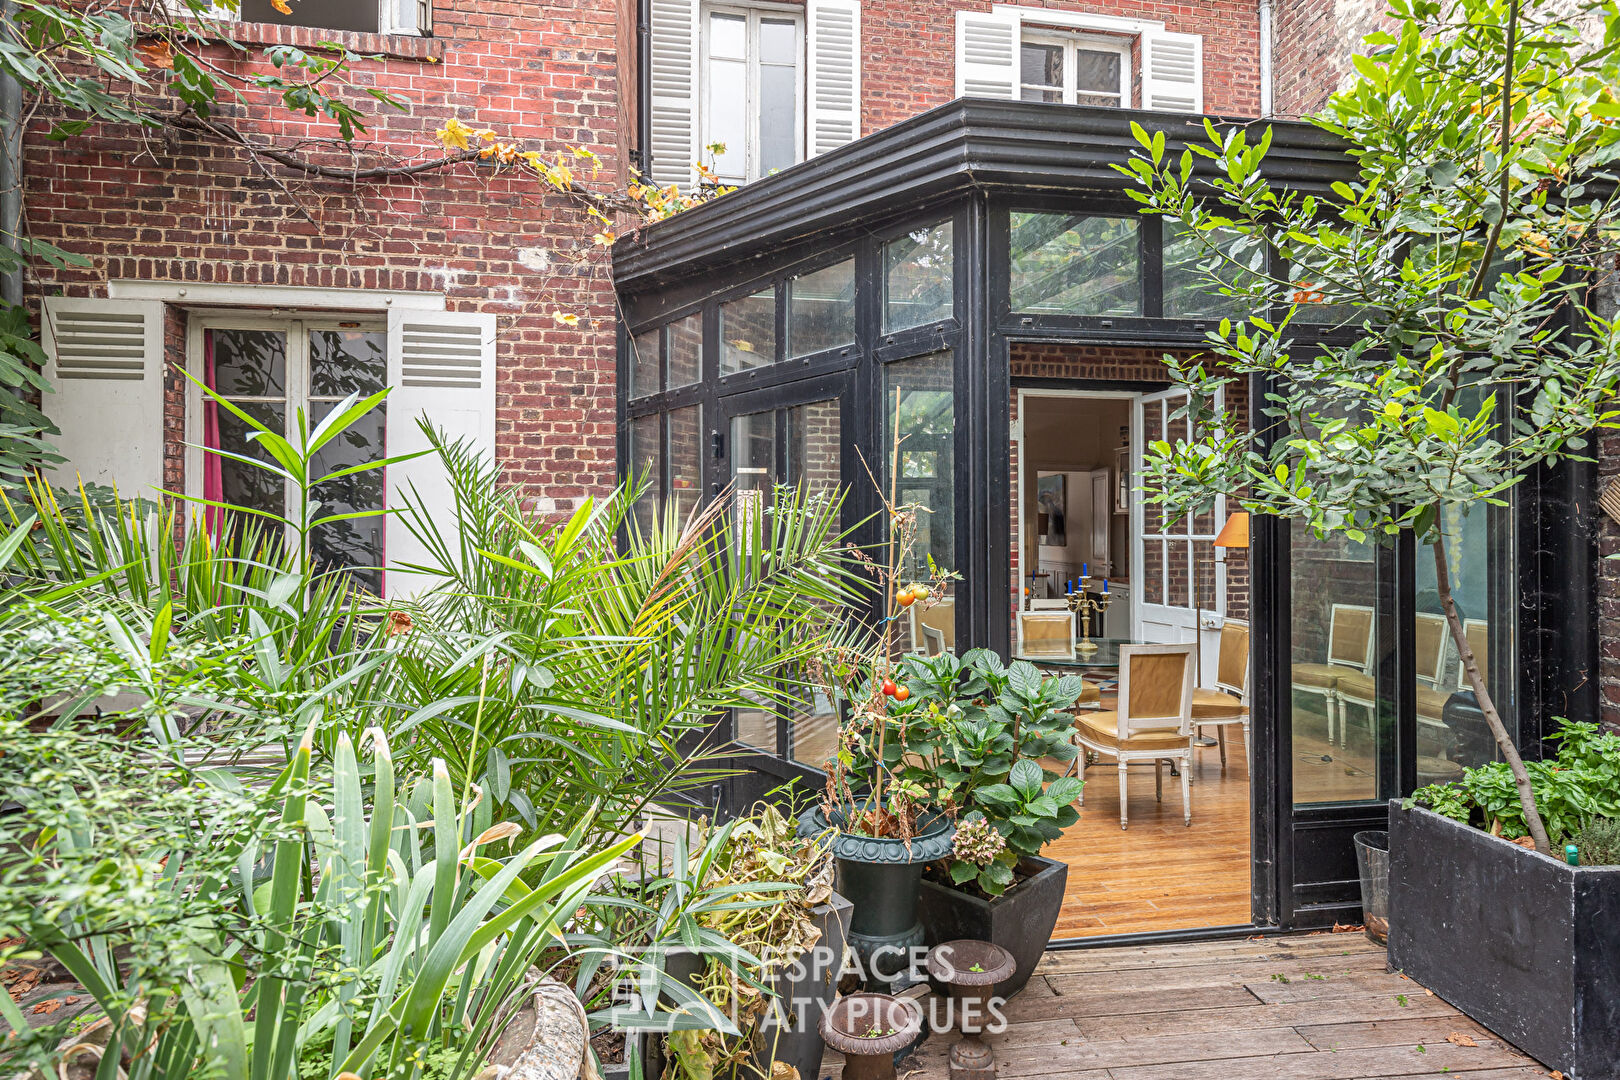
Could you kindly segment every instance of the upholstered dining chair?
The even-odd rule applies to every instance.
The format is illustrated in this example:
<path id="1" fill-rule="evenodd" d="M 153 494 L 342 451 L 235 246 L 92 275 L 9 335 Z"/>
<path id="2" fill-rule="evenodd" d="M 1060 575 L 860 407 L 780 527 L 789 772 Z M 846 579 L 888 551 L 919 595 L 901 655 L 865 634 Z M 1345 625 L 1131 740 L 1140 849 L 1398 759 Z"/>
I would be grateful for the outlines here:
<path id="1" fill-rule="evenodd" d="M 924 632 L 925 628 L 932 628 L 943 638 L 944 651 L 953 651 L 955 624 L 954 599 L 949 596 L 931 602 L 925 611 L 918 611 L 924 605 L 916 604 L 907 609 L 910 651 L 927 655 L 928 641 Z"/>
<path id="2" fill-rule="evenodd" d="M 1117 709 L 1077 714 L 1074 739 L 1081 748 L 1116 760 L 1119 775 L 1121 829 L 1128 829 L 1128 766 L 1134 762 L 1153 761 L 1155 768 L 1156 797 L 1162 801 L 1162 766 L 1166 760 L 1179 764 L 1185 824 L 1191 826 L 1190 771 L 1192 748 L 1192 705 L 1195 671 L 1192 643 L 1172 645 L 1120 645 L 1119 694 Z"/>
<path id="3" fill-rule="evenodd" d="M 938 656 L 946 651 L 944 633 L 936 627 L 923 624 L 921 628 L 924 642 L 924 654 L 928 656 Z"/>
<path id="4" fill-rule="evenodd" d="M 1076 655 L 1075 630 L 1075 613 L 1067 611 L 1027 611 L 1018 613 L 1018 652 L 1027 657 L 1060 660 L 1073 660 Z"/>
<path id="5" fill-rule="evenodd" d="M 1321 695 L 1325 701 L 1329 743 L 1341 742 L 1343 736 L 1338 684 L 1340 678 L 1350 673 L 1371 674 L 1375 625 L 1374 609 L 1370 606 L 1334 603 L 1331 607 L 1326 663 L 1295 663 L 1292 668 L 1292 685 L 1295 692 Z"/>
<path id="6" fill-rule="evenodd" d="M 1421 732 L 1443 743 L 1449 739 L 1449 730 L 1443 722 L 1444 707 L 1455 689 L 1446 676 L 1446 660 L 1450 638 L 1444 617 L 1434 613 L 1415 613 L 1414 618 L 1414 652 L 1417 670 L 1416 705 Z M 1339 712 L 1339 745 L 1343 746 L 1348 723 L 1347 705 L 1359 708 L 1366 720 L 1369 737 L 1373 735 L 1377 697 L 1376 675 L 1370 668 L 1365 672 L 1348 672 L 1337 677 L 1335 689 Z"/>
<path id="7" fill-rule="evenodd" d="M 1227 766 L 1226 727 L 1235 724 L 1241 725 L 1246 758 L 1252 764 L 1249 754 L 1250 714 L 1249 680 L 1250 670 L 1250 633 L 1247 621 L 1226 619 L 1222 627 L 1214 688 L 1195 688 L 1192 702 L 1192 715 L 1194 728 L 1214 724 L 1218 729 L 1220 758 L 1223 769 Z"/>

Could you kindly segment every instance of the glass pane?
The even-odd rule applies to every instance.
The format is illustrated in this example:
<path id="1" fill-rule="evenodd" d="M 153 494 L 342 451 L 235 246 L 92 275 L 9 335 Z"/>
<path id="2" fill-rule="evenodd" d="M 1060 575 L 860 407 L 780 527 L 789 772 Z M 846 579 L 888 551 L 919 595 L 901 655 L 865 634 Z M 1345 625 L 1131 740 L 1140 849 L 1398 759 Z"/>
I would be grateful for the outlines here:
<path id="1" fill-rule="evenodd" d="M 277 7 L 274 0 L 242 0 L 239 11 L 242 21 L 375 33 L 379 31 L 378 19 L 379 7 L 375 0 L 325 0 L 321 2 L 305 2 Z"/>
<path id="2" fill-rule="evenodd" d="M 708 68 L 707 133 L 701 155 L 706 162 L 712 161 L 712 167 L 717 175 L 732 180 L 746 180 L 746 154 L 748 138 L 748 113 L 747 63 L 743 61 L 718 59 L 711 54 Z M 708 148 L 717 144 L 725 148 L 717 153 Z M 716 21 L 731 21 L 729 17 L 715 16 Z"/>
<path id="3" fill-rule="evenodd" d="M 1038 87 L 1054 87 L 1060 91 L 1063 84 L 1063 46 L 1055 44 L 1026 43 L 1020 47 L 1020 80 L 1026 89 Z M 1031 98 L 1026 95 L 1023 100 L 1040 100 Z"/>
<path id="4" fill-rule="evenodd" d="M 285 486 L 280 478 L 264 470 L 227 458 L 218 458 L 221 477 L 220 499 L 227 504 L 270 513 L 280 517 L 285 513 Z M 226 409 L 215 406 L 219 429 L 219 448 L 260 461 L 272 461 L 259 440 L 247 438 L 255 430 Z M 285 404 L 241 401 L 237 407 L 276 432 L 285 432 Z M 257 516 L 244 515 L 235 523 L 239 531 L 250 527 L 279 531 L 280 526 Z"/>
<path id="5" fill-rule="evenodd" d="M 797 22 L 790 19 L 763 18 L 760 22 L 760 43 L 759 56 L 762 64 L 796 65 L 797 61 Z"/>
<path id="6" fill-rule="evenodd" d="M 1166 541 L 1168 562 L 1167 568 L 1165 605 L 1170 606 L 1188 608 L 1192 607 L 1190 592 L 1190 572 L 1189 547 L 1186 541 Z"/>
<path id="7" fill-rule="evenodd" d="M 901 471 L 898 486 L 900 502 L 917 507 L 916 541 L 901 575 L 908 580 L 926 580 L 929 556 L 940 569 L 955 570 L 954 531 L 955 507 L 953 353 L 945 351 L 923 357 L 887 364 L 884 369 L 884 447 L 892 447 L 898 415 Z M 884 474 L 887 485 L 891 465 L 886 453 Z"/>
<path id="8" fill-rule="evenodd" d="M 345 397 L 353 393 L 368 395 L 381 391 L 386 383 L 386 332 L 379 330 L 322 329 L 309 331 L 310 363 L 310 393 L 312 397 Z"/>
<path id="9" fill-rule="evenodd" d="M 1143 591 L 1142 598 L 1144 603 L 1159 605 L 1165 603 L 1164 571 L 1166 542 L 1162 540 L 1143 539 Z"/>
<path id="10" fill-rule="evenodd" d="M 286 335 L 280 331 L 237 329 L 213 329 L 208 331 L 211 346 L 212 384 L 215 390 L 227 397 L 261 397 L 284 398 L 286 390 Z"/>
<path id="11" fill-rule="evenodd" d="M 694 405 L 684 408 L 672 410 L 668 415 L 668 451 L 670 498 L 678 516 L 683 522 L 701 499 L 701 459 L 702 435 L 701 406 Z"/>
<path id="12" fill-rule="evenodd" d="M 1137 219 L 1056 213 L 1014 212 L 1010 215 L 1011 303 L 1014 311 L 1078 315 L 1141 315 L 1140 262 Z"/>
<path id="13" fill-rule="evenodd" d="M 384 561 L 385 485 L 384 470 L 376 469 L 352 474 L 315 486 L 314 497 L 320 501 L 319 516 L 375 510 L 375 514 L 319 525 L 311 535 L 311 554 L 316 565 L 324 569 L 351 568 L 354 583 L 380 595 Z M 385 408 L 378 407 L 324 446 L 314 457 L 313 467 L 317 476 L 383 458 L 385 442 Z M 312 424 L 320 421 L 336 406 L 332 403 L 316 403 L 311 406 Z"/>
<path id="14" fill-rule="evenodd" d="M 953 313 L 953 250 L 952 223 L 947 221 L 933 227 L 914 231 L 884 245 L 885 304 L 884 325 L 886 330 L 893 331 L 949 318 Z"/>
<path id="15" fill-rule="evenodd" d="M 734 710 L 736 726 L 736 743 L 774 755 L 777 751 L 777 718 L 770 709 L 762 707 L 755 707 Z"/>
<path id="16" fill-rule="evenodd" d="M 855 341 L 855 265 L 852 259 L 830 267 L 794 278 L 789 282 L 788 355 L 796 357 L 851 344 Z"/>
<path id="17" fill-rule="evenodd" d="M 656 517 L 656 509 L 660 501 L 660 479 L 662 448 L 660 436 L 661 417 L 655 414 L 631 419 L 629 423 L 629 458 L 626 470 L 628 480 L 637 485 L 645 481 L 647 486 L 635 503 L 634 516 L 644 531 L 650 530 Z"/>
<path id="18" fill-rule="evenodd" d="M 820 690 L 813 690 L 811 701 L 796 708 L 789 716 L 789 757 L 802 764 L 823 769 L 835 753 L 838 722 L 838 712 L 832 700 Z"/>
<path id="19" fill-rule="evenodd" d="M 1470 648 L 1499 711 L 1505 718 L 1517 715 L 1515 667 L 1516 554 L 1511 527 L 1513 508 L 1476 505 L 1447 507 L 1440 516 L 1445 539 L 1448 575 L 1453 596 Z M 1461 665 L 1461 653 L 1443 619 L 1432 547 L 1420 546 L 1415 555 L 1415 665 L 1417 669 L 1418 768 L 1420 785 L 1452 779 L 1454 770 L 1499 759 L 1499 752 L 1478 707 L 1477 699 Z M 1464 410 L 1478 408 L 1479 391 L 1465 389 L 1460 398 Z"/>
<path id="20" fill-rule="evenodd" d="M 1379 561 L 1376 546 L 1354 543 L 1339 534 L 1318 541 L 1306 527 L 1296 521 L 1291 528 L 1290 586 L 1291 604 L 1293 789 L 1295 805 L 1379 799 L 1379 778 L 1392 729 L 1393 705 L 1380 695 L 1378 683 L 1379 658 L 1386 647 L 1378 632 Z"/>
<path id="21" fill-rule="evenodd" d="M 1080 93 L 1101 91 L 1106 94 L 1117 95 L 1121 89 L 1122 75 L 1122 53 L 1111 51 L 1099 51 L 1081 48 L 1076 50 L 1076 88 Z"/>
<path id="22" fill-rule="evenodd" d="M 762 63 L 759 72 L 759 175 L 764 176 L 796 164 L 798 160 L 797 102 L 798 92 L 798 70 L 791 64 Z"/>
<path id="23" fill-rule="evenodd" d="M 731 424 L 731 472 L 734 525 L 740 538 L 751 533 L 760 523 L 760 515 L 770 495 L 775 479 L 776 412 L 772 410 L 733 417 Z"/>
<path id="24" fill-rule="evenodd" d="M 774 363 L 776 355 L 775 291 L 771 289 L 720 305 L 721 375 Z"/>
<path id="25" fill-rule="evenodd" d="M 673 389 L 696 383 L 701 377 L 702 331 L 702 313 L 694 313 L 668 325 L 668 342 L 667 387 Z"/>
<path id="26" fill-rule="evenodd" d="M 797 406 L 787 411 L 786 450 L 786 482 L 795 487 L 803 487 L 812 494 L 825 494 L 830 498 L 836 497 L 841 481 L 841 406 L 836 399 Z"/>
<path id="27" fill-rule="evenodd" d="M 1238 298 L 1222 294 L 1210 279 L 1210 271 L 1229 287 L 1254 280 L 1265 272 L 1265 249 L 1262 241 L 1231 230 L 1215 230 L 1201 238 L 1184 229 L 1180 222 L 1166 219 L 1163 225 L 1164 234 L 1163 309 L 1165 317 L 1192 317 L 1196 316 L 1246 318 L 1249 313 Z"/>
<path id="28" fill-rule="evenodd" d="M 746 16 L 712 12 L 710 19 L 709 54 L 713 57 L 720 57 L 741 60 L 746 58 Z"/>
<path id="29" fill-rule="evenodd" d="M 656 392 L 661 389 L 660 374 L 662 339 L 662 328 L 655 328 L 633 336 L 631 340 L 632 357 L 629 366 L 629 397 L 637 397 Z"/>
<path id="30" fill-rule="evenodd" d="M 1290 262 L 1288 284 L 1282 299 L 1283 303 L 1297 306 L 1293 321 L 1314 324 L 1335 326 L 1353 323 L 1361 313 L 1358 306 L 1346 300 L 1343 288 L 1327 280 L 1322 270 L 1326 263 L 1314 265 L 1311 259 Z"/>

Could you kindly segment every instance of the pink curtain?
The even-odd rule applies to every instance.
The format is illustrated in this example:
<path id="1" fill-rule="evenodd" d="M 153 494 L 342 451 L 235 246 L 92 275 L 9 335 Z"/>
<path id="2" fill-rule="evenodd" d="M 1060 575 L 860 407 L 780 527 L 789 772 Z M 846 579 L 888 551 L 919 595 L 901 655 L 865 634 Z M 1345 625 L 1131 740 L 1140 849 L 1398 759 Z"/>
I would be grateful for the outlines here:
<path id="1" fill-rule="evenodd" d="M 203 497 L 214 504 L 223 501 L 222 459 L 218 454 L 205 452 L 203 464 Z M 206 450 L 221 449 L 218 406 L 212 398 L 206 398 L 203 407 L 203 444 Z M 204 332 L 204 383 L 211 389 L 215 389 L 214 342 L 212 332 Z M 205 508 L 205 523 L 210 535 L 217 539 L 219 535 L 221 512 L 217 506 L 210 505 Z"/>

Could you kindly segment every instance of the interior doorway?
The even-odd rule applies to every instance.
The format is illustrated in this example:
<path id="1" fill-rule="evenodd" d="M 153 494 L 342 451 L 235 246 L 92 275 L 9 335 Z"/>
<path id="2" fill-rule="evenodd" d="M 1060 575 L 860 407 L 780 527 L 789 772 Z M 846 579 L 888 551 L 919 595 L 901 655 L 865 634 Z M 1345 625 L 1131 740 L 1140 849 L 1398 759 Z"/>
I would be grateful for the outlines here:
<path id="1" fill-rule="evenodd" d="M 1222 678 L 1222 645 L 1242 647 L 1236 676 L 1228 655 L 1225 676 L 1247 685 L 1246 571 L 1231 576 L 1216 536 L 1227 519 L 1223 505 L 1171 523 L 1157 505 L 1144 502 L 1140 488 L 1142 447 L 1155 440 L 1186 438 L 1185 419 L 1176 415 L 1183 398 L 1170 388 L 1100 388 L 1015 387 L 1011 425 L 1014 580 L 1010 652 L 1054 674 L 1079 675 L 1088 685 L 1077 713 L 1077 728 L 1117 726 L 1122 681 L 1120 644 L 1199 644 L 1190 674 L 1195 687 L 1216 690 Z M 1247 925 L 1251 922 L 1251 810 L 1247 723 L 1196 727 L 1197 736 L 1175 756 L 1135 758 L 1120 773 L 1119 756 L 1107 753 L 1106 729 L 1096 735 L 1105 749 L 1082 751 L 1087 782 L 1081 819 L 1045 852 L 1072 868 L 1055 939 Z M 1189 802 L 1182 803 L 1183 773 Z"/>

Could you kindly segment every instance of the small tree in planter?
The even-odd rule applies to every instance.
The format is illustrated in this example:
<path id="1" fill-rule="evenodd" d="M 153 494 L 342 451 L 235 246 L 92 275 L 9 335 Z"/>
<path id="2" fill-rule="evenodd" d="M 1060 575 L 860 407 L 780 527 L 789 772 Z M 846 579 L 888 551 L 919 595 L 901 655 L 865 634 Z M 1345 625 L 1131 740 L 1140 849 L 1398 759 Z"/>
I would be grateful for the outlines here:
<path id="1" fill-rule="evenodd" d="M 1513 779 L 1538 851 L 1551 850 L 1521 755 L 1489 692 L 1451 594 L 1444 510 L 1483 502 L 1501 505 L 1508 490 L 1533 468 L 1586 454 L 1593 431 L 1613 425 L 1620 347 L 1615 328 L 1593 311 L 1595 280 L 1613 271 L 1617 247 L 1613 164 L 1620 153 L 1619 20 L 1613 0 L 1581 6 L 1579 18 L 1549 0 L 1390 0 L 1395 29 L 1369 36 L 1370 56 L 1356 58 L 1357 82 L 1332 98 L 1315 123 L 1345 140 L 1358 174 L 1319 197 L 1274 189 L 1264 172 L 1270 135 L 1206 126 L 1210 144 L 1167 155 L 1163 136 L 1135 130 L 1142 149 L 1128 166 L 1143 212 L 1171 219 L 1201 246 L 1203 276 L 1250 316 L 1236 325 L 1224 319 L 1207 344 L 1217 364 L 1166 357 L 1174 378 L 1189 390 L 1196 438 L 1146 447 L 1145 480 L 1172 513 L 1186 513 L 1222 492 L 1251 511 L 1300 520 L 1317 534 L 1389 542 L 1408 529 L 1433 550 L 1440 603 L 1467 677 Z M 1219 386 L 1253 374 L 1269 383 L 1256 431 L 1241 431 L 1213 408 Z M 1313 308 L 1344 332 L 1338 344 L 1299 345 L 1300 312 Z"/>

